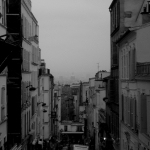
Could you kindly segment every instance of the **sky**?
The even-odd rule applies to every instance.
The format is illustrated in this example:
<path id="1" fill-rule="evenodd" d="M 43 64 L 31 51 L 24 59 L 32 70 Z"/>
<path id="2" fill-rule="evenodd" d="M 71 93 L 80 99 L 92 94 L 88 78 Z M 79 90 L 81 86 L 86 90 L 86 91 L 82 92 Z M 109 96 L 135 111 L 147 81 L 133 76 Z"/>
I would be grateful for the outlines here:
<path id="1" fill-rule="evenodd" d="M 46 66 L 55 77 L 64 76 L 70 76 L 72 73 L 76 76 L 83 76 L 89 74 L 94 77 L 95 74 L 98 70 L 98 62 L 99 64 L 99 70 L 105 70 L 110 71 L 110 20 L 109 7 L 112 1 L 113 0 L 32 0 L 32 11 L 34 15 L 38 21 L 39 27 L 39 46 L 41 49 L 41 55 L 43 60 L 45 58 Z"/>

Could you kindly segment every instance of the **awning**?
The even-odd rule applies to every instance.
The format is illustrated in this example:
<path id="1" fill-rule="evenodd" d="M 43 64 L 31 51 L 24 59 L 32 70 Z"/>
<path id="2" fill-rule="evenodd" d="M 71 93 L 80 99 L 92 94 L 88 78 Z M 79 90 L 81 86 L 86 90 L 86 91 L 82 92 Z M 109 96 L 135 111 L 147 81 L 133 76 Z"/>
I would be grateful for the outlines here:
<path id="1" fill-rule="evenodd" d="M 84 132 L 61 132 L 61 134 L 84 134 Z"/>

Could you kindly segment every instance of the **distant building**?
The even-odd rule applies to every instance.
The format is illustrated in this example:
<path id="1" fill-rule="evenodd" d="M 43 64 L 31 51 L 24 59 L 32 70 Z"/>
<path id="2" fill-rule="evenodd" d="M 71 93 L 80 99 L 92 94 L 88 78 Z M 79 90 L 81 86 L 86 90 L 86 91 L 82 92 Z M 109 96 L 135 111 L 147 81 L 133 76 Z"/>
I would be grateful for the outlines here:
<path id="1" fill-rule="evenodd" d="M 52 98 L 51 92 L 53 88 L 53 83 L 51 82 L 51 78 L 50 69 L 47 69 L 44 60 L 41 60 L 41 68 L 39 70 L 39 89 L 38 95 L 39 93 L 39 98 L 37 102 L 38 106 L 38 122 L 39 134 L 41 141 L 49 139 L 51 132 L 51 120 L 49 116 L 51 112 L 51 100 L 52 102 L 51 96 Z"/>
<path id="2" fill-rule="evenodd" d="M 76 79 L 73 73 L 70 78 L 70 84 L 74 83 L 75 81 L 76 83 Z"/>

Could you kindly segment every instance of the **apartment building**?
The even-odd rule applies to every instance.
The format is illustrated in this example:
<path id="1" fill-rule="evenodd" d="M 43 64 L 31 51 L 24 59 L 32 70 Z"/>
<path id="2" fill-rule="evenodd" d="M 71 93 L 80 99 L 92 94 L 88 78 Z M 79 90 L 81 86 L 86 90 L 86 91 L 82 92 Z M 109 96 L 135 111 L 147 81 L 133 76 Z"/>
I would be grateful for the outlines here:
<path id="1" fill-rule="evenodd" d="M 0 144 L 1 142 L 0 149 L 4 149 L 5 150 L 7 147 L 7 68 L 1 73 L 0 74 L 0 98 L 1 96 L 0 103 L 0 133 L 1 139 Z"/>
<path id="2" fill-rule="evenodd" d="M 7 1 L 7 6 L 6 10 L 7 20 L 6 18 L 7 26 L 7 37 L 9 37 L 6 41 L 16 46 L 13 53 L 11 57 L 12 58 L 11 63 L 8 64 L 7 92 L 8 96 L 8 149 L 14 148 L 19 149 L 30 149 L 32 146 L 32 142 L 36 135 L 36 119 L 32 123 L 33 114 L 36 114 L 36 105 L 33 106 L 32 99 L 36 95 L 37 91 L 37 82 L 31 84 L 33 79 L 31 71 L 38 71 L 38 67 L 34 70 L 31 63 L 33 60 L 32 55 L 36 51 L 32 52 L 32 45 L 37 46 L 37 49 L 34 59 L 36 62 L 37 67 L 38 65 L 39 50 L 38 45 L 38 24 L 31 10 L 31 0 L 22 0 L 24 1 L 18 0 L 20 1 Z M 15 95 L 15 101 L 12 101 L 12 99 Z M 37 79 L 37 74 L 33 77 Z M 31 128 L 30 126 L 31 123 Z"/>
<path id="3" fill-rule="evenodd" d="M 119 43 L 120 47 L 120 71 L 121 69 L 120 76 L 120 85 L 121 89 L 120 93 L 121 99 L 120 104 L 121 110 L 120 115 L 121 113 L 121 148 L 124 149 L 129 149 L 131 148 L 136 150 L 137 149 L 149 149 L 149 140 L 150 142 L 149 131 L 149 95 L 149 60 L 148 55 L 149 57 L 149 44 L 148 39 L 150 39 L 149 33 L 150 25 L 149 23 L 146 24 L 141 26 L 137 28 L 131 28 L 122 39 Z"/>
<path id="4" fill-rule="evenodd" d="M 0 68 L 2 69 L 2 72 L 0 72 L 0 134 L 1 138 L 0 143 L 0 149 L 4 149 L 5 150 L 7 147 L 7 68 L 6 65 L 4 70 L 4 68 Z M 2 0 L 0 2 L 1 9 L 0 11 L 0 40 L 6 39 L 1 37 L 2 36 L 6 34 L 6 2 Z"/>
<path id="5" fill-rule="evenodd" d="M 123 25 L 122 20 L 124 7 L 123 9 L 123 0 L 113 0 L 109 8 L 110 12 L 110 16 L 111 20 L 110 25 L 110 37 L 111 41 L 110 45 L 111 49 L 110 48 L 111 56 L 111 70 L 109 84 L 110 88 L 110 94 L 109 99 L 108 101 L 112 103 L 109 105 L 106 104 L 108 108 L 109 108 L 111 112 L 110 113 L 110 121 L 111 123 L 109 129 L 110 127 L 110 133 L 113 139 L 118 140 L 119 138 L 119 87 L 118 89 L 119 84 L 118 80 L 119 76 L 118 77 L 119 71 L 119 63 L 118 59 L 119 57 L 118 53 L 118 49 L 115 43 L 120 33 L 122 29 L 123 31 Z M 118 148 L 116 147 L 116 149 L 120 149 Z"/>
<path id="6" fill-rule="evenodd" d="M 113 0 L 109 8 L 110 12 L 111 20 L 110 28 L 111 26 L 111 31 L 110 35 L 111 39 L 111 72 L 110 77 L 108 82 L 110 93 L 108 100 L 106 104 L 109 111 L 110 116 L 107 118 L 111 118 L 110 119 L 108 126 L 109 129 L 111 133 L 111 136 L 114 140 L 114 145 L 115 149 L 121 149 L 119 148 L 120 140 L 120 131 L 119 116 L 120 118 L 119 111 L 121 111 L 119 108 L 119 99 L 120 101 L 119 92 L 119 48 L 116 43 L 121 36 L 128 30 L 128 28 L 138 24 L 137 17 L 140 12 L 141 9 L 144 2 L 144 0 L 143 1 L 139 0 L 138 1 L 132 0 L 134 1 L 124 0 Z"/>
<path id="7" fill-rule="evenodd" d="M 120 121 L 121 137 L 120 135 L 121 141 L 121 149 L 149 149 L 149 140 L 150 142 L 149 133 L 149 114 L 148 110 L 149 104 L 149 60 L 149 44 L 148 40 L 150 39 L 149 34 L 149 23 L 150 21 L 148 13 L 150 10 L 150 6 L 148 1 L 144 1 L 142 2 L 128 3 L 131 6 L 130 11 L 135 14 L 137 14 L 135 21 L 134 17 L 127 18 L 129 20 L 125 20 L 125 24 L 130 24 L 131 28 L 130 28 L 119 38 L 117 42 L 119 49 L 119 68 L 120 72 L 119 76 L 120 82 L 120 89 L 119 94 L 120 100 L 119 105 L 120 103 Z M 136 3 L 139 9 L 134 9 L 135 3 Z"/>
<path id="8" fill-rule="evenodd" d="M 105 137 L 104 133 L 105 129 L 104 130 L 103 126 L 106 126 L 106 104 L 103 99 L 106 97 L 106 84 L 104 80 L 104 78 L 108 77 L 110 74 L 111 73 L 104 70 L 100 71 L 95 74 L 95 100 L 94 98 L 93 105 L 95 106 L 94 111 L 94 126 L 96 131 L 95 140 L 95 149 L 98 150 L 102 148 L 100 147 L 104 141 L 102 139 L 106 138 Z"/>
<path id="9" fill-rule="evenodd" d="M 39 90 L 39 97 L 37 105 L 38 107 L 38 120 L 39 136 L 41 140 L 45 142 L 45 141 L 49 140 L 49 139 L 51 135 L 51 125 L 52 125 L 51 121 L 52 101 L 52 97 L 53 95 L 51 91 L 53 90 L 53 83 L 51 82 L 51 78 L 50 69 L 48 69 L 46 68 L 46 64 L 44 60 L 42 58 L 41 63 L 41 67 L 39 71 L 39 87 L 38 92 Z"/>
<path id="10" fill-rule="evenodd" d="M 32 136 L 33 141 L 35 141 L 39 136 L 37 132 L 38 132 L 37 110 L 38 89 L 38 72 L 40 60 L 39 52 L 38 29 L 38 23 L 31 10 L 31 1 L 29 0 L 23 0 L 25 1 L 21 1 L 21 8 L 22 28 L 22 49 L 23 47 L 22 54 L 23 58 L 22 71 L 22 89 L 23 97 L 22 102 L 24 106 L 23 105 L 22 118 L 22 143 L 28 143 L 26 144 L 22 144 L 22 149 L 30 149 L 28 148 L 32 146 L 31 138 L 30 140 L 28 139 Z"/>
<path id="11" fill-rule="evenodd" d="M 60 129 L 61 121 L 61 95 L 62 91 L 61 93 L 62 89 L 62 86 L 58 84 L 59 85 L 55 85 L 54 90 L 54 98 L 55 104 L 54 108 L 55 108 L 54 112 L 56 112 L 56 118 L 53 119 L 55 119 L 56 129 L 56 135 L 59 140 L 60 140 L 60 133 L 61 127 Z"/>

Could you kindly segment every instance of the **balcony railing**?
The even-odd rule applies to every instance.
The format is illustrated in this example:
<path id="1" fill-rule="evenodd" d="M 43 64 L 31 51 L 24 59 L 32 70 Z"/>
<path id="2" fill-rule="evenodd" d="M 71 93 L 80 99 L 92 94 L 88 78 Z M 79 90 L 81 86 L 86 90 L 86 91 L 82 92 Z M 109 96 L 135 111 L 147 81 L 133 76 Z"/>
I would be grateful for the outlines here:
<path id="1" fill-rule="evenodd" d="M 145 62 L 147 63 L 137 63 L 136 68 L 136 76 L 141 75 L 150 75 L 150 62 Z"/>

